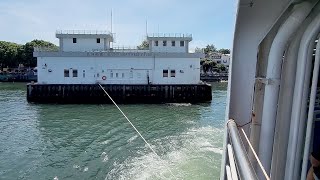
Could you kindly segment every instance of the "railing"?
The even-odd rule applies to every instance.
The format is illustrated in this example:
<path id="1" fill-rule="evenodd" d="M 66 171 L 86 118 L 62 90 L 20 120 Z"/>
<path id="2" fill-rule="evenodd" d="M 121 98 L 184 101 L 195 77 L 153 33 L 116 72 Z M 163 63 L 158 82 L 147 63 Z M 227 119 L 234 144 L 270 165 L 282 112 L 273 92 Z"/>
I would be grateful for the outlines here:
<path id="1" fill-rule="evenodd" d="M 188 38 L 192 38 L 192 34 L 175 33 L 174 33 L 152 33 L 147 35 L 149 36 L 147 37 L 172 37 L 185 38 L 183 37 Z"/>
<path id="2" fill-rule="evenodd" d="M 58 30 L 57 29 L 56 34 L 108 34 L 112 35 L 111 34 L 109 31 L 103 30 Z"/>
<path id="3" fill-rule="evenodd" d="M 34 52 L 58 52 L 59 51 L 59 47 L 55 47 L 41 46 L 37 46 L 39 47 L 34 47 Z"/>
<path id="4" fill-rule="evenodd" d="M 229 120 L 227 124 L 228 134 L 227 151 L 226 156 L 227 160 L 225 166 L 225 170 L 227 179 L 230 180 L 239 180 L 237 179 L 246 180 L 257 180 L 258 178 L 255 171 L 250 162 L 245 148 L 243 144 L 239 133 L 238 128 L 234 120 Z"/>

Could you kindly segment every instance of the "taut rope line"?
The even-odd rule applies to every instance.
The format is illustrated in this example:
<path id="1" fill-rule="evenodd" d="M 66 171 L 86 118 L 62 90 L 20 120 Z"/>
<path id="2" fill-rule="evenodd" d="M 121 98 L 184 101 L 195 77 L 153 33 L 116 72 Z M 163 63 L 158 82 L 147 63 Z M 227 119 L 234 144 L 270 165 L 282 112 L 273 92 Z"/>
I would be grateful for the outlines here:
<path id="1" fill-rule="evenodd" d="M 130 124 L 143 140 L 148 146 L 151 151 L 161 160 L 162 160 L 161 158 L 154 150 L 151 146 L 141 134 L 136 128 L 126 115 L 124 113 L 115 102 L 107 92 L 101 85 L 100 83 L 99 85 L 101 88 L 113 103 L 122 114 L 125 118 Z M 168 169 L 173 177 L 176 179 L 177 179 L 172 172 L 168 166 Z"/>

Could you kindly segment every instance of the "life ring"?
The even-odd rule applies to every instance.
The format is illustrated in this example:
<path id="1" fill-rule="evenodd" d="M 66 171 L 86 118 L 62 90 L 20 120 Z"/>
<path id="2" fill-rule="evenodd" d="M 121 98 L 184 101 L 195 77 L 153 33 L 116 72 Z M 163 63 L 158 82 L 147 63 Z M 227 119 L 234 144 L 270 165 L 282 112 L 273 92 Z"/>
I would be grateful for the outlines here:
<path id="1" fill-rule="evenodd" d="M 106 76 L 102 76 L 102 80 L 106 80 Z"/>

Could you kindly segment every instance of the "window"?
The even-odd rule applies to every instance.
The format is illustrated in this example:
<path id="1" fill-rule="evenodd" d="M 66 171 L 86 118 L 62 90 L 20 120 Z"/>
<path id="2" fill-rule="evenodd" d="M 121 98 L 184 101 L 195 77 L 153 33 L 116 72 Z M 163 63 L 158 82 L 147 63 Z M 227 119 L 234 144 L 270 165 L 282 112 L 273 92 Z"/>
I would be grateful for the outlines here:
<path id="1" fill-rule="evenodd" d="M 163 70 L 163 77 L 168 77 L 168 70 Z"/>
<path id="2" fill-rule="evenodd" d="M 171 41 L 171 44 L 174 48 L 175 45 L 175 41 Z"/>
<path id="3" fill-rule="evenodd" d="M 98 74 L 100 73 L 97 73 L 97 77 L 98 79 L 100 75 Z"/>
<path id="4" fill-rule="evenodd" d="M 184 41 L 180 41 L 180 46 L 183 47 L 184 45 Z"/>
<path id="5" fill-rule="evenodd" d="M 167 41 L 163 41 L 163 46 L 167 46 Z"/>
<path id="6" fill-rule="evenodd" d="M 100 43 L 100 38 L 97 38 L 96 41 L 98 43 Z"/>
<path id="7" fill-rule="evenodd" d="M 170 75 L 172 76 L 170 77 L 175 77 L 175 70 L 171 70 Z"/>
<path id="8" fill-rule="evenodd" d="M 73 71 L 73 77 L 78 77 L 78 72 L 75 68 Z"/>
<path id="9" fill-rule="evenodd" d="M 155 41 L 155 46 L 158 46 L 158 41 Z"/>
<path id="10" fill-rule="evenodd" d="M 122 78 L 126 77 L 125 76 L 124 72 L 123 74 L 122 72 Z"/>
<path id="11" fill-rule="evenodd" d="M 69 77 L 69 69 L 65 69 L 64 72 L 64 77 Z"/>
<path id="12" fill-rule="evenodd" d="M 118 73 L 116 73 L 116 78 L 118 78 Z"/>
<path id="13" fill-rule="evenodd" d="M 85 78 L 85 70 L 83 70 L 83 78 Z"/>
<path id="14" fill-rule="evenodd" d="M 111 72 L 110 77 L 113 78 L 113 73 L 112 74 Z"/>
<path id="15" fill-rule="evenodd" d="M 73 43 L 77 43 L 77 38 L 73 38 Z"/>

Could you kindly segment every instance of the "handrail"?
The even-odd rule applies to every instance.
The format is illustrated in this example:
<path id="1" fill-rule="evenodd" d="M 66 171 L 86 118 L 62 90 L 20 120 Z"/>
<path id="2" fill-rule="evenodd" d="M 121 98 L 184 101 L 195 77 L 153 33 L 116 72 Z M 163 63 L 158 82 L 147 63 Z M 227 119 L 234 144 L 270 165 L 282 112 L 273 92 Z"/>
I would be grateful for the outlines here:
<path id="1" fill-rule="evenodd" d="M 228 131 L 230 139 L 234 153 L 235 160 L 237 167 L 238 172 L 240 177 L 240 179 L 251 180 L 257 180 L 258 178 L 250 162 L 244 146 L 241 140 L 240 134 L 239 133 L 238 128 L 234 120 L 229 120 L 227 124 Z"/>

